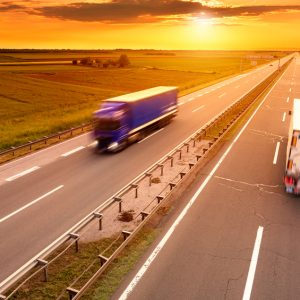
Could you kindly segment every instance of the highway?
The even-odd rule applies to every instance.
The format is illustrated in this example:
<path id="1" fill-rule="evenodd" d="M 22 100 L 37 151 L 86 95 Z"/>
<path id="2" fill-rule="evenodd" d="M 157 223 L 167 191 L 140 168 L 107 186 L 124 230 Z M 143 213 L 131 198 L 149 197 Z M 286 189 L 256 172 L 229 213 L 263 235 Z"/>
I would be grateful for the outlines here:
<path id="1" fill-rule="evenodd" d="M 0 216 L 0 282 L 6 278 L 102 203 L 134 178 L 220 112 L 243 95 L 277 69 L 274 63 L 272 67 L 268 65 L 180 98 L 180 111 L 178 117 L 169 125 L 162 130 L 141 142 L 131 146 L 124 151 L 115 155 L 100 155 L 95 153 L 94 144 L 89 135 L 84 135 L 4 165 L 0 167 L 0 197 L 1 201 Z"/>
<path id="2" fill-rule="evenodd" d="M 265 98 L 264 101 L 233 141 L 228 142 L 221 152 L 206 166 L 201 175 L 187 194 L 181 200 L 181 207 L 174 212 L 165 225 L 159 238 L 119 288 L 113 299 L 244 299 L 299 299 L 300 291 L 300 242 L 299 238 L 300 220 L 300 205 L 299 198 L 286 194 L 283 187 L 283 178 L 285 167 L 286 147 L 290 117 L 288 113 L 292 108 L 293 98 L 300 98 L 300 58 L 289 67 L 281 78 Z"/>

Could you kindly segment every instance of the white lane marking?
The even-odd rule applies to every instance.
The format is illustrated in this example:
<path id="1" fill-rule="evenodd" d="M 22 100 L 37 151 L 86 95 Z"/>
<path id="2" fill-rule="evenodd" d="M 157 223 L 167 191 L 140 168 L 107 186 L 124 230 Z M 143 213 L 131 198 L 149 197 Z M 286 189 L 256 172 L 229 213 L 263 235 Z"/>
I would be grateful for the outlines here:
<path id="1" fill-rule="evenodd" d="M 288 97 L 286 102 L 288 103 L 290 98 Z"/>
<path id="2" fill-rule="evenodd" d="M 81 147 L 78 147 L 68 152 L 61 155 L 62 157 L 66 157 L 75 153 L 85 148 L 84 146 L 79 146 Z"/>
<path id="3" fill-rule="evenodd" d="M 273 161 L 273 165 L 276 165 L 279 151 L 280 146 L 280 142 L 277 142 L 277 143 L 276 147 Z"/>
<path id="4" fill-rule="evenodd" d="M 35 171 L 36 170 L 40 168 L 39 166 L 35 166 L 22 172 L 10 177 L 5 180 L 10 182 L 18 178 L 28 174 Z"/>
<path id="5" fill-rule="evenodd" d="M 289 91 L 290 93 L 292 90 L 292 88 L 290 88 Z"/>
<path id="6" fill-rule="evenodd" d="M 282 118 L 282 122 L 285 122 L 286 117 L 286 113 L 285 111 Z"/>
<path id="7" fill-rule="evenodd" d="M 178 102 L 178 106 L 181 106 L 185 103 L 183 102 L 179 103 Z"/>
<path id="8" fill-rule="evenodd" d="M 4 217 L 0 219 L 0 223 L 4 222 L 5 221 L 15 215 L 27 208 L 31 206 L 41 200 L 57 191 L 63 187 L 63 185 L 61 185 L 59 186 L 47 193 L 36 199 L 20 208 Z"/>
<path id="9" fill-rule="evenodd" d="M 137 143 L 141 143 L 148 139 L 157 134 L 163 130 L 165 129 L 163 128 L 160 129 L 152 134 L 148 136 L 142 140 Z"/>
<path id="10" fill-rule="evenodd" d="M 223 93 L 223 94 L 218 97 L 220 98 L 226 95 L 226 93 Z"/>
<path id="11" fill-rule="evenodd" d="M 253 251 L 250 265 L 247 278 L 245 289 L 244 288 L 243 300 L 250 300 L 255 273 L 258 260 L 258 259 L 263 233 L 264 228 L 261 226 L 258 227 L 257 233 Z"/>
<path id="12" fill-rule="evenodd" d="M 19 163 L 19 162 L 33 157 L 41 154 L 42 153 L 58 147 L 59 146 L 69 143 L 70 143 L 78 139 L 83 138 L 90 135 L 90 133 L 86 133 L 73 138 L 52 146 L 50 146 L 46 148 L 33 153 L 27 156 L 22 157 L 18 159 L 16 159 L 10 162 L 4 164 L 0 167 L 4 167 L 6 168 L 11 165 Z"/>
<path id="13" fill-rule="evenodd" d="M 95 141 L 93 142 L 86 147 L 93 147 L 97 145 L 97 141 Z"/>
<path id="14" fill-rule="evenodd" d="M 196 112 L 205 107 L 205 105 L 201 105 L 201 106 L 193 110 L 192 113 Z"/>
<path id="15" fill-rule="evenodd" d="M 207 184 L 213 176 L 238 140 L 258 111 L 264 103 L 266 99 L 273 90 L 274 88 L 281 79 L 286 72 L 287 68 L 285 71 L 273 86 L 256 109 L 252 115 L 227 149 L 220 159 L 193 196 L 189 201 L 175 221 L 171 226 L 164 237 L 162 239 L 150 255 L 144 264 L 121 295 L 119 300 L 125 300 L 133 290 L 148 269 L 156 257 L 163 248 L 175 229 L 186 215 L 188 211 Z"/>
<path id="16" fill-rule="evenodd" d="M 195 100 L 195 97 L 192 97 L 188 99 L 188 102 Z"/>

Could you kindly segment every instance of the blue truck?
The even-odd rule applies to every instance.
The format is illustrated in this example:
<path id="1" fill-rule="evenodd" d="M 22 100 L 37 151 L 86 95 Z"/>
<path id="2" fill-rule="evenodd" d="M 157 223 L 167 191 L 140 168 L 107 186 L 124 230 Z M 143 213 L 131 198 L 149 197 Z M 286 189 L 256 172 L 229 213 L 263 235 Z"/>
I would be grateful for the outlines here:
<path id="1" fill-rule="evenodd" d="M 166 125 L 178 112 L 178 87 L 160 86 L 108 99 L 103 101 L 99 110 L 94 112 L 93 119 L 94 128 L 93 133 L 96 140 L 98 149 L 102 151 L 115 152 L 122 150 L 129 144 L 141 140 L 150 128 L 161 127 Z"/>

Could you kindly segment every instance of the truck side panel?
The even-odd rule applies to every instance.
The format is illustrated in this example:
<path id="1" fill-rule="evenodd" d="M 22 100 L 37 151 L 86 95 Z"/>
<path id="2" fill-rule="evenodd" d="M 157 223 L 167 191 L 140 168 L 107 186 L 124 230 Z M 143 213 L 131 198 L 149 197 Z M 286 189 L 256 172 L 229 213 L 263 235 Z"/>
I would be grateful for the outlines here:
<path id="1" fill-rule="evenodd" d="M 175 110 L 177 105 L 177 92 L 178 91 L 174 90 L 163 94 L 153 96 L 136 102 L 130 103 L 131 125 L 131 129 L 134 129 L 148 123 L 149 122 L 166 114 L 172 110 Z"/>

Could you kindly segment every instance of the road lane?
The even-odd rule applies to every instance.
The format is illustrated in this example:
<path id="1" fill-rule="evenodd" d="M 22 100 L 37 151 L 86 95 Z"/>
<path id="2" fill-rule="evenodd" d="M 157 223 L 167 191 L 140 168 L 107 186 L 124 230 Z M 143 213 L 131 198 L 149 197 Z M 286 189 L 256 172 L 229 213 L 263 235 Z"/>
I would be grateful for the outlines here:
<path id="1" fill-rule="evenodd" d="M 69 228 L 76 223 L 101 203 L 178 144 L 188 136 L 237 99 L 250 88 L 249 84 L 243 84 L 244 75 L 239 80 L 241 87 L 233 90 L 230 84 L 225 86 L 228 96 L 220 100 L 217 96 L 224 91 L 222 87 L 216 90 L 208 87 L 209 94 L 203 95 L 203 91 L 193 93 L 194 100 L 188 102 L 181 107 L 178 117 L 160 133 L 146 140 L 142 143 L 133 145 L 117 155 L 104 155 L 100 156 L 93 153 L 93 149 L 85 148 L 67 157 L 61 157 L 48 163 L 38 170 L 13 182 L 6 183 L 0 187 L 0 197 L 3 204 L 0 210 L 1 214 L 15 210 L 31 202 L 38 188 L 40 194 L 46 193 L 49 189 L 49 185 L 55 186 L 64 185 L 64 189 L 51 197 L 51 202 L 43 201 L 27 209 L 20 215 L 15 216 L 14 222 L 7 222 L 4 226 L 0 226 L 0 236 L 5 238 L 0 248 L 0 281 L 49 244 Z M 59 156 L 81 146 L 78 138 L 67 152 L 65 146 L 57 152 Z M 251 84 L 257 84 L 267 73 L 254 72 Z M 199 108 L 199 105 L 205 105 L 205 114 L 192 114 L 193 109 Z M 24 245 L 28 247 L 22 254 L 17 251 L 20 245 Z M 182 97 L 181 101 L 187 101 L 191 96 Z M 17 229 L 22 227 L 22 232 Z M 236 81 L 231 79 L 231 83 Z M 12 232 L 14 237 L 10 237 Z"/>
<path id="2" fill-rule="evenodd" d="M 299 295 L 300 278 L 299 274 L 300 258 L 300 242 L 297 237 L 300 226 L 300 203 L 290 196 L 284 193 L 282 179 L 285 167 L 285 151 L 279 152 L 277 164 L 273 166 L 274 147 L 279 141 L 282 145 L 285 150 L 290 117 L 283 125 L 282 120 L 282 107 L 288 112 L 292 104 L 285 101 L 295 69 L 295 62 L 287 71 L 269 95 L 247 128 L 195 202 L 190 210 L 151 265 L 147 267 L 147 271 L 127 299 L 239 299 L 243 297 L 252 255 L 253 243 L 256 238 L 257 229 L 260 225 L 265 228 L 251 293 L 251 299 L 297 299 Z M 117 300 L 137 273 L 138 267 L 124 282 L 113 298 Z M 300 81 L 300 65 L 295 75 Z M 143 265 L 147 260 L 149 252 L 139 264 Z M 186 203 L 190 195 L 180 200 Z M 199 176 L 198 181 L 203 180 L 203 176 Z M 195 193 L 196 184 L 191 194 Z"/>

